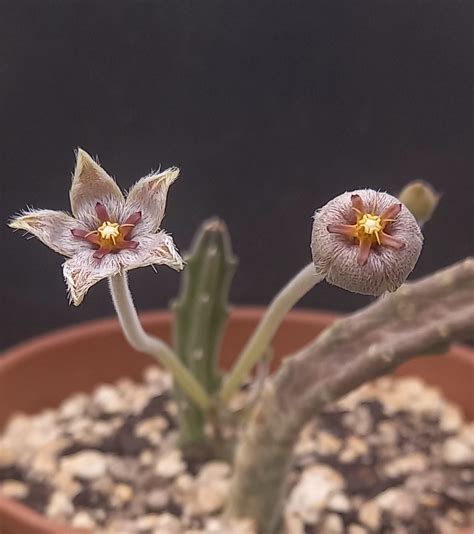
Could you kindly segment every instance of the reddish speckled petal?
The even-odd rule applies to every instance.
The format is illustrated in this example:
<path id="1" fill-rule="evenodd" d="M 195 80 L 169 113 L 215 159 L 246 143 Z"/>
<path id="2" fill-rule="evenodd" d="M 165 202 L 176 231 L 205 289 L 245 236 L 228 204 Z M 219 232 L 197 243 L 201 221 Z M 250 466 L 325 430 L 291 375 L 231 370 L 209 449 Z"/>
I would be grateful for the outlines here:
<path id="1" fill-rule="evenodd" d="M 128 217 L 123 224 L 131 224 L 135 225 L 139 223 L 140 222 L 142 218 L 142 214 L 141 211 L 137 211 Z"/>
<path id="2" fill-rule="evenodd" d="M 141 221 L 142 217 L 141 211 L 139 211 L 134 213 L 127 218 L 124 223 L 120 225 L 121 232 L 123 237 L 126 238 L 135 226 Z"/>
<path id="3" fill-rule="evenodd" d="M 89 232 L 87 230 L 77 229 L 71 229 L 71 234 L 75 237 L 85 239 L 86 236 Z"/>
<path id="4" fill-rule="evenodd" d="M 343 235 L 349 237 L 355 237 L 356 233 L 355 226 L 353 225 L 338 224 L 334 223 L 335 224 L 329 224 L 327 227 L 328 232 Z"/>
<path id="5" fill-rule="evenodd" d="M 352 207 L 356 210 L 361 213 L 365 213 L 365 208 L 364 203 L 360 195 L 356 194 L 352 195 L 351 194 L 351 199 Z"/>
<path id="6" fill-rule="evenodd" d="M 383 220 L 388 219 L 393 219 L 398 216 L 400 212 L 402 207 L 401 203 L 395 203 L 397 204 L 393 204 L 384 210 L 380 216 L 383 223 Z"/>
<path id="7" fill-rule="evenodd" d="M 405 244 L 396 238 L 385 233 L 382 233 L 381 238 L 381 243 L 384 247 L 385 246 L 399 250 L 403 249 L 405 246 Z"/>
<path id="8" fill-rule="evenodd" d="M 96 259 L 101 260 L 103 257 L 112 252 L 111 249 L 105 248 L 100 248 L 94 252 L 93 257 Z"/>
<path id="9" fill-rule="evenodd" d="M 99 202 L 97 202 L 95 207 L 97 215 L 101 223 L 102 222 L 103 223 L 110 220 L 108 212 L 105 206 Z"/>
<path id="10" fill-rule="evenodd" d="M 71 232 L 74 237 L 81 239 L 83 239 L 93 244 L 100 244 L 99 238 L 97 234 L 95 233 L 80 229 L 72 229 Z"/>
<path id="11" fill-rule="evenodd" d="M 363 239 L 359 242 L 359 246 L 357 260 L 358 265 L 362 266 L 366 264 L 368 259 L 371 247 L 371 240 L 369 239 Z"/>

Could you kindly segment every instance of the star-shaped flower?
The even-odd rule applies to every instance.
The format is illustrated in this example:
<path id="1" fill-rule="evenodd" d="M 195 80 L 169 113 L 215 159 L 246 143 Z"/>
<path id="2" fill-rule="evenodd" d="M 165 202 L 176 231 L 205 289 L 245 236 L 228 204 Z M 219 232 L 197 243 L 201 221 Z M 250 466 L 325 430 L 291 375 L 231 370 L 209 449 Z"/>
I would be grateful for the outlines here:
<path id="1" fill-rule="evenodd" d="M 125 198 L 115 181 L 84 151 L 78 148 L 76 166 L 70 192 L 70 200 L 73 217 L 67 213 L 53 210 L 26 210 L 10 221 L 11 228 L 26 230 L 55 251 L 69 258 L 62 266 L 71 301 L 78 306 L 90 287 L 101 280 L 140 267 L 158 264 L 164 264 L 181 271 L 183 263 L 170 236 L 159 228 L 164 215 L 168 188 L 178 178 L 179 168 L 173 167 L 161 173 L 148 175 L 134 184 Z"/>

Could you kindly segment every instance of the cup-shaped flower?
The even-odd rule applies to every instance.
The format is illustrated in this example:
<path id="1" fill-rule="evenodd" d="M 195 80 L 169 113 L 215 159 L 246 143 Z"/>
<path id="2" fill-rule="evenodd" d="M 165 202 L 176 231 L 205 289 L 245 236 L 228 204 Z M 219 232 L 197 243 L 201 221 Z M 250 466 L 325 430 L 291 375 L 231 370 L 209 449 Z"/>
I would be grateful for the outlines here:
<path id="1" fill-rule="evenodd" d="M 317 273 L 324 276 L 328 282 L 356 293 L 378 296 L 387 291 L 395 291 L 406 279 L 415 266 L 422 248 L 423 237 L 418 224 L 409 210 L 394 197 L 386 193 L 367 189 L 345 193 L 333 199 L 315 213 L 311 246 L 313 258 Z"/>
<path id="2" fill-rule="evenodd" d="M 10 226 L 15 229 L 22 229 L 32 234 L 53 250 L 68 258 L 63 265 L 63 272 L 71 300 L 75 305 L 79 305 L 90 287 L 101 280 L 136 268 L 159 264 L 167 265 L 181 271 L 183 263 L 170 236 L 160 229 L 165 210 L 168 187 L 178 178 L 179 168 L 172 167 L 163 172 L 150 174 L 134 184 L 125 198 L 115 181 L 84 151 L 78 148 L 76 166 L 70 190 L 71 207 L 73 216 L 61 211 L 27 209 L 10 221 Z"/>

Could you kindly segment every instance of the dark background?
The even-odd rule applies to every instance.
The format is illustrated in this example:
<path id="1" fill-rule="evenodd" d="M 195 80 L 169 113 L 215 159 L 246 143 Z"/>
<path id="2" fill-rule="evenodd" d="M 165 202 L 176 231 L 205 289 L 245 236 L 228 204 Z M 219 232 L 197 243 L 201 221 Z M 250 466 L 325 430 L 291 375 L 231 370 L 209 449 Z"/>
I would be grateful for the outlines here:
<path id="1" fill-rule="evenodd" d="M 429 180 L 444 194 L 435 218 L 425 228 L 426 246 L 413 276 L 419 276 L 463 258 L 472 251 L 472 31 L 473 1 L 293 1 L 85 0 L 0 1 L 1 255 L 1 344 L 2 348 L 49 329 L 113 313 L 105 281 L 94 287 L 78 309 L 68 306 L 60 267 L 62 259 L 35 240 L 27 241 L 4 226 L 9 216 L 26 205 L 67 210 L 70 178 L 74 165 L 74 147 L 81 146 L 99 159 L 125 189 L 152 168 L 176 164 L 182 168 L 182 177 L 171 189 L 164 227 L 173 234 L 180 251 L 185 251 L 199 222 L 216 213 L 227 221 L 240 264 L 232 289 L 232 302 L 263 304 L 310 259 L 309 244 L 312 211 L 343 191 L 365 186 L 396 192 L 413 177 Z M 139 309 L 165 306 L 177 290 L 179 274 L 162 267 L 156 276 L 150 268 L 132 272 L 131 283 Z M 369 300 L 322 284 L 301 302 L 307 306 L 338 310 L 352 310 Z"/>

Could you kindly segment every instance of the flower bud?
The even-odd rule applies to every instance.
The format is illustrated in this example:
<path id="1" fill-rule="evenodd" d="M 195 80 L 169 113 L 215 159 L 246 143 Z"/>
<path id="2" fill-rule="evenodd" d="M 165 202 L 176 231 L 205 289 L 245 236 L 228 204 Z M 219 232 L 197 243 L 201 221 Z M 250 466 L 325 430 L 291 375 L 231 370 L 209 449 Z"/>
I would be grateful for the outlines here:
<path id="1" fill-rule="evenodd" d="M 407 208 L 394 197 L 386 193 L 367 189 L 345 193 L 333 199 L 315 213 L 311 246 L 313 258 L 317 273 L 324 276 L 328 282 L 350 291 L 362 294 L 378 296 L 387 291 L 395 291 L 406 279 L 415 266 L 422 248 L 423 237 L 416 220 Z"/>
<path id="2" fill-rule="evenodd" d="M 399 199 L 411 212 L 421 226 L 429 220 L 437 206 L 441 195 L 428 183 L 421 180 L 412 181 L 403 188 L 399 195 Z"/>

